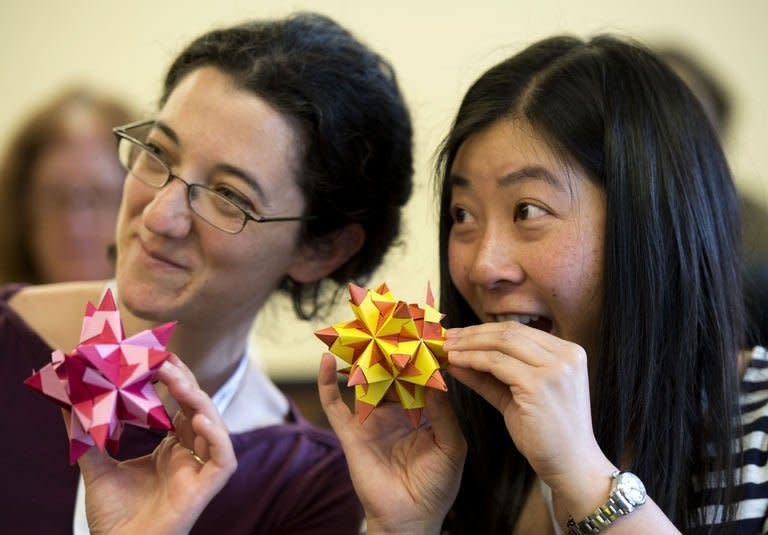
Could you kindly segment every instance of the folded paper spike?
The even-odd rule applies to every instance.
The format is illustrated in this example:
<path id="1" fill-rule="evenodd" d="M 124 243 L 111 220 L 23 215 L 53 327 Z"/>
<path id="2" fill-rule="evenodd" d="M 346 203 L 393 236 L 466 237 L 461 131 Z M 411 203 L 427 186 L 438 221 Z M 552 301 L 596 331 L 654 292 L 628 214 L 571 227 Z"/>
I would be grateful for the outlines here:
<path id="1" fill-rule="evenodd" d="M 425 387 L 448 391 L 440 371 L 447 365 L 447 356 L 443 349 L 445 330 L 440 324 L 444 316 L 434 308 L 434 298 L 429 283 L 427 287 L 426 305 L 422 307 L 394 299 L 385 283 L 372 292 L 350 283 L 350 306 L 355 316 L 354 320 L 338 323 L 315 332 L 316 336 L 336 355 L 351 366 L 338 370 L 349 377 L 347 385 L 355 387 L 357 415 L 360 422 L 364 422 L 389 391 L 394 391 L 414 428 L 418 427 L 425 402 Z"/>
<path id="2" fill-rule="evenodd" d="M 172 354 L 164 349 L 175 327 L 175 322 L 170 322 L 125 339 L 119 312 L 111 293 L 108 289 L 98 308 L 89 302 L 86 307 L 78 346 L 68 354 L 56 349 L 52 354 L 52 362 L 35 372 L 24 383 L 70 411 L 70 464 L 74 462 L 94 445 L 115 455 L 125 423 L 146 428 L 172 429 L 171 422 L 152 385 L 157 369 Z"/>

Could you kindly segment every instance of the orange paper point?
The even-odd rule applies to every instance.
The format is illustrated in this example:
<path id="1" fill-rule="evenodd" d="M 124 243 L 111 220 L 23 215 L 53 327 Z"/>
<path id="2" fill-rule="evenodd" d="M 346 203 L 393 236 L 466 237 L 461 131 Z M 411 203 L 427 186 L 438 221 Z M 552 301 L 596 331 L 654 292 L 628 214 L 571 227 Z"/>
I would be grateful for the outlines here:
<path id="1" fill-rule="evenodd" d="M 394 391 L 414 428 L 418 427 L 425 399 L 425 387 L 446 391 L 447 387 L 439 370 L 447 366 L 447 356 L 443 349 L 445 330 L 440 323 L 444 315 L 435 309 L 431 286 L 427 286 L 426 303 L 423 307 L 394 299 L 386 284 L 382 284 L 374 291 L 349 284 L 350 304 L 355 318 L 316 331 L 315 335 L 337 356 L 352 366 L 339 371 L 349 375 L 348 386 L 355 386 L 357 419 L 362 423 L 390 391 Z"/>

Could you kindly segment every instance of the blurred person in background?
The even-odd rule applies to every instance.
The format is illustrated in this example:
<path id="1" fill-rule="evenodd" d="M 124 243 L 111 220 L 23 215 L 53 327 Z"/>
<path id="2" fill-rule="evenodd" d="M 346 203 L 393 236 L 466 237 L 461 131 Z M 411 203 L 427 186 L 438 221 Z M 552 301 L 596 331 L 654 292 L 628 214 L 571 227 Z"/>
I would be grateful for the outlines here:
<path id="1" fill-rule="evenodd" d="M 745 270 L 745 294 L 749 323 L 749 344 L 765 344 L 768 339 L 768 210 L 755 199 L 740 193 Z M 672 46 L 658 46 L 657 53 L 689 87 L 700 102 L 715 129 L 723 141 L 727 140 L 732 120 L 733 108 L 732 99 L 726 87 L 704 63 L 682 47 Z"/>
<path id="2" fill-rule="evenodd" d="M 112 278 L 114 271 L 114 263 L 108 252 L 114 242 L 116 218 L 121 197 L 124 174 L 117 157 L 112 127 L 134 120 L 135 116 L 127 105 L 113 97 L 83 86 L 62 90 L 33 112 L 19 126 L 7 146 L 7 151 L 0 166 L 0 282 L 45 283 Z"/>

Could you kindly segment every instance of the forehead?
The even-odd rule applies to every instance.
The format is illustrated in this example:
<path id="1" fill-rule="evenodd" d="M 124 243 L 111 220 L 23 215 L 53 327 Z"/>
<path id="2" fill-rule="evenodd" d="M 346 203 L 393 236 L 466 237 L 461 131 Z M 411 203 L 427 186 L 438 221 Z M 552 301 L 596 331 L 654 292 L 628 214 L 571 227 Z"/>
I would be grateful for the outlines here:
<path id="1" fill-rule="evenodd" d="M 180 149 L 194 153 L 214 153 L 231 165 L 269 167 L 271 172 L 281 174 L 292 170 L 297 163 L 300 148 L 296 131 L 290 119 L 279 112 L 264 99 L 249 91 L 238 87 L 228 75 L 213 67 L 203 67 L 193 71 L 184 77 L 170 94 L 168 100 L 158 114 L 158 119 L 171 128 L 177 137 L 176 141 Z"/>
<path id="2" fill-rule="evenodd" d="M 287 117 L 280 113 L 264 99 L 248 90 L 238 87 L 228 75 L 213 67 L 202 67 L 187 74 L 174 89 L 159 114 L 160 119 L 174 119 L 185 122 L 179 128 L 187 124 L 204 127 L 201 129 L 212 133 L 209 137 L 214 138 L 228 132 L 236 132 L 250 136 L 271 134 L 293 136 L 293 126 Z"/>
<path id="3" fill-rule="evenodd" d="M 508 119 L 502 119 L 471 135 L 460 145 L 451 167 L 451 174 L 467 178 L 487 176 L 504 177 L 515 169 L 536 168 L 547 169 L 554 177 L 566 177 L 574 164 L 554 149 L 549 142 L 524 121 Z"/>

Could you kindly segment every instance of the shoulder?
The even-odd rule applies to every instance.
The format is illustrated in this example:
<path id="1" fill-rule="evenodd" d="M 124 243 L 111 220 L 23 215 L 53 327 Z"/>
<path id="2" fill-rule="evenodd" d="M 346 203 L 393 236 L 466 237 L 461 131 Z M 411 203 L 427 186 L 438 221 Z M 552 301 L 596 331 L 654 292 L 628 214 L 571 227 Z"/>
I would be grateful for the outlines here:
<path id="1" fill-rule="evenodd" d="M 745 454 L 749 455 L 750 450 L 762 456 L 766 455 L 765 446 L 768 441 L 768 352 L 765 348 L 757 346 L 751 352 L 743 374 L 740 399 L 741 419 L 743 430 L 742 444 Z M 768 479 L 768 469 L 764 460 L 761 465 L 766 469 L 765 478 Z"/>
<path id="2" fill-rule="evenodd" d="M 86 303 L 97 301 L 105 284 L 105 282 L 89 282 L 67 283 L 24 287 L 7 301 L 10 307 L 35 332 L 52 347 L 67 348 L 74 347 L 77 343 Z"/>
<path id="3" fill-rule="evenodd" d="M 745 354 L 740 397 L 742 433 L 742 456 L 740 461 L 737 494 L 739 498 L 739 506 L 734 520 L 749 533 L 759 530 L 768 517 L 767 501 L 768 495 L 768 407 L 768 350 L 758 346 Z"/>

